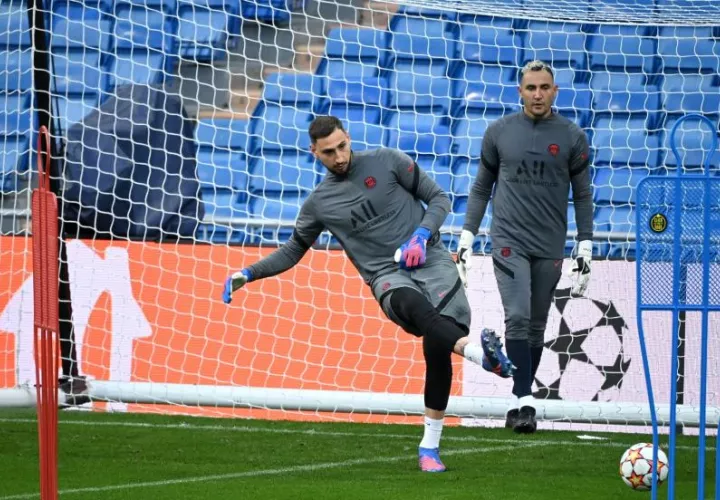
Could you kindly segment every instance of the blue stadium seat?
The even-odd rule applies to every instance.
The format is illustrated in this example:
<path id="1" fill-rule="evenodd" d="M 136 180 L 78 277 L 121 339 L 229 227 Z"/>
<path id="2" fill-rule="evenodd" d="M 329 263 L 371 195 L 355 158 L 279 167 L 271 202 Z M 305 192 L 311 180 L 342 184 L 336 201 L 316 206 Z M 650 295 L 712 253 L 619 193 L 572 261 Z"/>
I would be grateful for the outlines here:
<path id="1" fill-rule="evenodd" d="M 593 180 L 594 192 L 594 200 L 599 205 L 621 205 L 634 204 L 636 200 L 636 189 L 639 182 L 648 175 L 648 170 L 637 168 L 596 168 Z"/>
<path id="2" fill-rule="evenodd" d="M 31 44 L 31 35 L 27 13 L 27 7 L 25 1 L 3 1 L 0 5 L 0 49 L 6 50 L 18 47 L 29 47 Z"/>
<path id="3" fill-rule="evenodd" d="M 139 3 L 117 3 L 115 7 L 115 25 L 114 29 L 115 41 L 115 50 L 128 50 L 136 47 L 141 48 L 152 48 L 160 50 L 165 50 L 169 49 L 170 42 L 167 38 L 167 34 L 171 32 L 170 22 L 166 20 L 162 5 L 147 5 Z"/>
<path id="4" fill-rule="evenodd" d="M 673 19 L 679 19 L 697 21 L 702 21 L 720 18 L 720 4 L 711 0 L 707 1 L 689 0 L 656 0 L 658 10 L 662 10 L 669 18 L 671 15 Z"/>
<path id="5" fill-rule="evenodd" d="M 306 198 L 306 194 L 301 194 L 291 193 L 291 194 L 280 196 L 252 196 L 248 205 L 250 210 L 251 217 L 258 219 L 278 220 L 293 223 L 296 219 L 300 209 Z M 294 224 L 280 229 L 273 225 L 269 225 L 253 229 L 254 234 L 261 239 L 261 243 L 281 243 L 287 240 L 292 233 Z"/>
<path id="6" fill-rule="evenodd" d="M 555 107 L 560 115 L 564 116 L 571 120 L 583 128 L 588 127 L 591 117 L 591 110 L 592 94 L 588 87 L 588 83 L 573 83 L 572 86 L 559 89 L 555 101 Z"/>
<path id="7" fill-rule="evenodd" d="M 332 101 L 323 109 L 322 114 L 326 114 L 336 116 L 345 123 L 355 122 L 370 125 L 378 125 L 381 120 L 381 108 L 377 106 L 354 105 L 346 102 L 338 101 Z"/>
<path id="8" fill-rule="evenodd" d="M 51 81 L 51 88 L 61 94 L 70 94 L 99 93 L 103 90 L 100 66 L 101 53 L 95 51 L 74 51 L 53 53 L 54 67 L 54 77 Z"/>
<path id="9" fill-rule="evenodd" d="M 460 64 L 454 66 L 451 71 L 451 80 L 453 84 L 452 94 L 456 102 L 452 113 L 454 117 L 466 116 L 468 108 L 473 108 L 473 113 L 480 109 L 491 108 L 499 110 L 514 110 L 521 106 L 517 89 L 517 82 L 514 78 L 514 70 L 508 67 L 473 64 Z"/>
<path id="10" fill-rule="evenodd" d="M 595 152 L 592 163 L 597 166 L 609 165 L 615 167 L 644 167 L 652 170 L 656 169 L 659 163 L 660 139 L 659 134 L 649 134 L 622 128 L 618 129 L 607 129 L 603 127 L 607 122 L 601 120 L 597 122 L 592 135 L 592 147 Z"/>
<path id="11" fill-rule="evenodd" d="M 231 18 L 237 17 L 232 2 L 224 1 L 207 4 L 213 0 L 184 0 L 179 3 L 178 10 L 179 27 L 178 34 L 180 41 L 180 53 L 181 57 L 203 61 L 213 60 L 224 57 L 226 53 L 228 33 L 232 31 Z"/>
<path id="12" fill-rule="evenodd" d="M 452 153 L 457 156 L 471 158 L 480 158 L 482 142 L 486 129 L 490 124 L 503 116 L 502 111 L 494 110 L 487 110 L 484 112 L 470 115 L 464 119 L 457 119 L 454 121 L 452 134 L 453 140 Z"/>
<path id="13" fill-rule="evenodd" d="M 658 125 L 651 122 L 647 113 L 600 113 L 596 112 L 592 125 L 594 133 L 610 133 L 616 130 L 622 130 L 624 134 L 639 134 L 644 136 L 649 133 L 654 133 Z"/>
<path id="14" fill-rule="evenodd" d="M 387 57 L 388 39 L 388 32 L 371 28 L 354 29 L 350 28 L 333 28 L 328 35 L 326 43 L 325 54 L 328 60 L 332 62 L 342 61 L 349 62 L 362 62 L 369 66 L 376 68 L 385 66 Z"/>
<path id="15" fill-rule="evenodd" d="M 221 190 L 236 190 L 236 200 L 244 200 L 248 187 L 248 171 L 244 155 L 239 152 L 207 147 L 200 147 L 197 151 L 197 175 L 203 190 L 210 191 L 214 189 Z"/>
<path id="16" fill-rule="evenodd" d="M 558 85 L 560 91 L 579 86 L 583 88 L 588 88 L 588 71 L 580 70 L 570 67 L 559 67 L 557 68 L 553 68 L 554 72 L 554 78 L 556 85 Z"/>
<path id="17" fill-rule="evenodd" d="M 129 4 L 133 4 L 151 9 L 157 11 L 161 11 L 171 15 L 175 14 L 177 7 L 177 0 L 115 0 L 114 2 L 115 8 Z M 112 0 L 108 0 L 112 3 Z"/>
<path id="18" fill-rule="evenodd" d="M 659 37 L 658 50 L 662 71 L 666 73 L 684 72 L 693 73 L 717 73 L 720 62 L 720 45 L 713 36 L 713 27 L 673 26 L 659 27 Z"/>
<path id="19" fill-rule="evenodd" d="M 331 80 L 323 113 L 335 115 L 342 119 L 347 119 L 353 121 L 364 121 L 371 124 L 378 124 L 381 120 L 381 99 L 387 84 L 384 80 L 372 77 L 361 81 L 345 81 Z"/>
<path id="20" fill-rule="evenodd" d="M 582 32 L 581 25 L 567 22 L 529 21 L 527 29 L 523 34 L 524 48 L 521 58 L 521 62 L 540 59 L 554 66 L 568 66 L 581 69 L 587 67 L 585 50 L 586 34 Z"/>
<path id="21" fill-rule="evenodd" d="M 406 152 L 417 154 L 427 154 L 446 155 L 450 150 L 451 137 L 449 127 L 441 116 L 430 114 L 420 114 L 411 111 L 407 112 L 391 112 L 386 125 L 387 129 L 386 142 L 387 147 L 396 148 Z"/>
<path id="22" fill-rule="evenodd" d="M 232 244 L 242 244 L 247 245 L 254 244 L 255 240 L 252 234 L 248 234 L 244 229 L 238 229 L 235 225 L 231 226 L 226 223 L 219 224 L 205 223 L 200 223 L 194 237 L 200 242 L 221 244 L 225 245 Z M 247 208 L 239 209 L 237 213 L 241 213 L 243 218 L 247 217 Z"/>
<path id="23" fill-rule="evenodd" d="M 374 29 L 361 29 L 335 28 L 330 31 L 326 44 L 325 55 L 317 69 L 316 74 L 328 78 L 323 90 L 327 90 L 327 85 L 332 82 L 351 82 L 378 77 L 380 68 L 386 66 L 388 38 L 387 32 Z"/>
<path id="24" fill-rule="evenodd" d="M 24 91 L 32 88 L 32 52 L 28 49 L 21 50 L 0 51 L 0 89 L 6 92 Z"/>
<path id="25" fill-rule="evenodd" d="M 447 64 L 443 61 L 430 62 L 426 61 L 410 61 L 404 60 L 395 62 L 395 71 L 390 74 L 388 84 L 387 106 L 394 109 L 412 109 L 417 110 L 431 109 L 438 113 L 449 113 L 451 101 L 450 81 L 447 77 Z"/>
<path id="26" fill-rule="evenodd" d="M 0 193 L 14 192 L 18 190 L 18 174 L 28 171 L 29 146 L 29 142 L 27 138 L 23 136 L 4 136 L 0 135 Z"/>
<path id="27" fill-rule="evenodd" d="M 324 59 L 320 64 L 316 72 L 316 76 L 320 78 L 321 84 L 321 94 L 326 94 L 332 85 L 364 81 L 369 82 L 376 82 L 380 81 L 380 72 L 377 66 L 366 61 L 361 62 L 340 60 L 339 59 L 331 60 Z"/>
<path id="28" fill-rule="evenodd" d="M 202 118 L 198 122 L 195 132 L 196 143 L 201 147 L 211 147 L 230 150 L 247 151 L 249 120 L 225 118 Z"/>
<path id="29" fill-rule="evenodd" d="M 596 231 L 606 230 L 615 234 L 615 236 L 629 239 L 634 238 L 636 231 L 636 217 L 634 207 L 628 205 L 623 206 L 609 206 L 599 207 L 596 212 L 594 220 Z M 607 245 L 603 245 L 608 247 L 607 254 L 609 258 L 630 258 L 634 256 L 635 252 L 635 245 L 634 241 L 612 241 Z"/>
<path id="30" fill-rule="evenodd" d="M 314 159 L 309 153 L 300 151 L 294 152 L 288 150 L 267 152 L 260 156 L 251 158 L 249 168 L 249 182 L 248 186 L 251 193 L 259 194 L 272 193 L 283 194 L 305 192 L 309 193 L 314 188 L 318 181 L 318 174 L 314 165 Z"/>
<path id="31" fill-rule="evenodd" d="M 359 121 L 354 121 L 342 120 L 345 128 L 350 137 L 353 151 L 360 151 L 370 149 L 376 149 L 384 146 L 384 142 L 385 130 L 382 126 L 373 124 L 366 123 Z"/>
<path id="32" fill-rule="evenodd" d="M 653 9 L 655 5 L 655 0 L 591 0 L 591 6 L 593 10 L 599 14 L 620 14 L 627 13 L 631 9 Z"/>
<path id="33" fill-rule="evenodd" d="M 609 112 L 616 113 L 657 113 L 660 108 L 660 94 L 657 92 L 644 92 L 613 90 L 600 90 L 596 89 L 593 93 L 593 109 L 597 112 L 605 113 Z"/>
<path id="34" fill-rule="evenodd" d="M 31 130 L 31 115 L 30 111 L 31 95 L 30 91 L 21 93 L 16 92 L 10 94 L 0 93 L 0 136 L 13 136 L 28 135 Z"/>
<path id="35" fill-rule="evenodd" d="M 401 5 L 401 6 L 397 13 L 397 17 L 403 15 L 427 18 L 450 20 L 452 21 L 456 19 L 457 15 L 456 13 L 450 10 L 433 9 L 426 7 L 407 5 Z"/>
<path id="36" fill-rule="evenodd" d="M 479 161 L 466 158 L 457 158 L 452 167 L 453 173 L 452 186 L 451 190 L 454 196 L 469 196 L 470 190 L 477 176 L 479 167 Z"/>
<path id="37" fill-rule="evenodd" d="M 395 15 L 390 23 L 391 41 L 390 46 L 392 54 L 399 59 L 438 59 L 449 60 L 455 57 L 455 37 L 448 29 L 448 22 L 442 19 Z"/>
<path id="38" fill-rule="evenodd" d="M 568 221 L 567 230 L 570 234 L 577 231 L 576 216 L 575 208 L 573 203 L 568 203 L 567 218 L 568 216 L 567 222 Z M 565 249 L 564 253 L 566 257 L 570 257 L 575 249 L 577 243 L 575 239 L 571 237 L 566 240 Z"/>
<path id="39" fill-rule="evenodd" d="M 698 169 L 703 165 L 705 157 L 711 149 L 713 133 L 717 134 L 717 117 L 714 117 L 715 131 L 711 131 L 706 124 L 695 118 L 690 118 L 683 121 L 675 132 L 675 140 L 680 157 L 681 165 L 686 169 Z M 679 166 L 675 156 L 671 151 L 671 138 L 670 134 L 679 116 L 675 115 L 668 115 L 662 126 L 661 146 L 667 149 L 664 163 L 666 167 L 675 168 Z M 719 159 L 716 152 L 711 163 L 717 169 Z"/>
<path id="40" fill-rule="evenodd" d="M 128 84 L 147 84 L 152 85 L 162 83 L 166 75 L 163 68 L 165 67 L 165 55 L 161 52 L 153 49 L 149 50 L 145 50 L 138 48 L 128 51 L 119 51 L 111 58 L 105 78 L 105 88 L 111 91 L 116 86 Z"/>
<path id="41" fill-rule="evenodd" d="M 604 206 L 598 207 L 595 214 L 594 221 L 597 226 L 607 225 L 609 230 L 615 232 L 622 234 L 628 234 L 635 235 L 636 219 L 634 207 L 629 204 L 624 206 Z"/>
<path id="42" fill-rule="evenodd" d="M 654 73 L 656 68 L 656 55 L 657 51 L 655 39 L 650 37 L 654 34 L 652 30 L 644 26 L 620 25 L 600 25 L 595 33 L 589 35 L 588 45 L 589 59 L 589 69 L 597 71 L 631 71 L 649 73 Z"/>
<path id="43" fill-rule="evenodd" d="M 264 83 L 263 93 L 262 97 L 265 102 L 288 105 L 303 110 L 311 110 L 315 96 L 319 95 L 321 89 L 320 84 L 320 80 L 313 75 L 309 74 L 281 72 L 275 72 L 268 75 Z"/>
<path id="44" fill-rule="evenodd" d="M 567 238 L 564 251 L 566 258 L 575 255 L 577 243 L 576 235 L 577 229 L 575 205 L 571 201 L 568 205 L 567 215 L 568 213 L 568 224 L 567 231 L 573 235 Z M 593 246 L 593 257 L 600 258 L 605 258 L 609 247 L 607 243 L 595 242 Z M 595 220 L 593 223 L 593 228 L 595 232 L 604 231 L 609 231 L 609 223 L 599 223 Z"/>
<path id="45" fill-rule="evenodd" d="M 249 214 L 245 203 L 239 200 L 239 196 L 245 194 L 232 189 L 226 189 L 214 187 L 208 188 L 201 188 L 201 198 L 204 204 L 205 210 L 205 219 L 220 218 L 248 218 Z"/>
<path id="46" fill-rule="evenodd" d="M 469 63 L 478 63 L 504 65 L 517 65 L 517 51 L 520 46 L 520 41 L 512 29 L 513 19 L 489 17 L 483 18 L 477 17 L 472 24 L 460 24 L 460 31 L 458 43 L 458 57 Z"/>
<path id="47" fill-rule="evenodd" d="M 663 107 L 667 114 L 684 114 L 692 112 L 701 113 L 708 115 L 717 115 L 720 111 L 720 87 L 716 86 L 717 75 L 668 74 L 664 76 L 662 87 Z"/>
<path id="48" fill-rule="evenodd" d="M 54 52 L 59 52 L 65 49 L 85 50 L 90 49 L 108 52 L 111 43 L 112 23 L 111 18 L 105 18 L 97 5 L 89 5 L 76 0 L 62 0 L 53 2 L 52 9 L 52 25 L 50 41 L 51 47 Z"/>
<path id="49" fill-rule="evenodd" d="M 251 118 L 250 131 L 250 151 L 255 154 L 262 150 L 274 150 L 291 149 L 308 150 L 310 142 L 307 130 L 313 115 L 309 111 L 283 105 L 278 105 L 261 101 Z"/>
<path id="50" fill-rule="evenodd" d="M 290 11 L 288 5 L 291 0 L 241 0 L 241 13 L 243 18 L 249 21 L 255 21 L 267 23 L 287 23 L 290 19 Z"/>
<path id="51" fill-rule="evenodd" d="M 453 201 L 452 211 L 446 220 L 446 224 L 452 226 L 461 227 L 464 223 L 465 217 L 467 210 L 467 205 L 468 197 L 456 196 Z M 492 202 L 488 204 L 485 215 L 480 223 L 479 232 L 486 232 L 490 230 L 493 212 Z M 474 252 L 487 252 L 491 249 L 487 237 L 480 236 L 475 238 L 473 246 Z"/>
<path id="52" fill-rule="evenodd" d="M 589 84 L 594 96 L 593 105 L 594 116 L 612 115 L 620 122 L 624 120 L 623 115 L 634 114 L 643 114 L 647 116 L 647 127 L 655 130 L 660 120 L 660 94 L 657 86 L 648 82 L 648 77 L 640 73 L 606 72 L 598 71 L 592 73 Z"/>
<path id="53" fill-rule="evenodd" d="M 452 190 L 452 179 L 453 177 L 450 166 L 450 159 L 449 155 L 420 154 L 422 155 L 415 155 L 415 160 L 418 165 L 429 177 L 435 181 L 446 194 L 450 195 Z"/>
<path id="54" fill-rule="evenodd" d="M 616 71 L 595 71 L 591 73 L 589 82 L 590 88 L 594 91 L 616 91 L 637 93 L 658 92 L 657 86 L 648 81 L 648 76 L 640 73 L 631 73 Z"/>

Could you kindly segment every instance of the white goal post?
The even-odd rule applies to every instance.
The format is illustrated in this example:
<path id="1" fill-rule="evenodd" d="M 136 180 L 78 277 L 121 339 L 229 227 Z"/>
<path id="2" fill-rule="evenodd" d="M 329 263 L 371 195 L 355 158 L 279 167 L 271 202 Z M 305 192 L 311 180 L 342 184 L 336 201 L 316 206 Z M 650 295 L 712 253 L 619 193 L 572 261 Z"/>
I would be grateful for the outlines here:
<path id="1" fill-rule="evenodd" d="M 47 2 L 55 135 L 63 146 L 65 229 L 81 230 L 66 239 L 72 311 L 73 357 L 65 360 L 87 384 L 87 402 L 61 390 L 59 403 L 102 411 L 148 411 L 198 415 L 401 422 L 424 412 L 422 344 L 387 320 L 333 237 L 325 233 L 292 272 L 248 285 L 227 307 L 220 299 L 225 276 L 271 252 L 289 236 L 300 204 L 324 174 L 308 153 L 307 125 L 314 116 L 331 113 L 344 120 L 356 150 L 393 146 L 411 154 L 451 197 L 452 211 L 441 231 L 450 252 L 455 250 L 486 127 L 502 115 L 519 110 L 517 67 L 537 57 L 553 65 L 559 89 L 556 110 L 585 129 L 592 147 L 596 253 L 588 298 L 569 298 L 565 278 L 560 282 L 546 331 L 546 348 L 533 387 L 542 428 L 618 428 L 650 424 L 637 331 L 634 189 L 641 178 L 699 166 L 711 132 L 689 119 L 678 132 L 682 165 L 669 153 L 668 132 L 679 117 L 692 112 L 720 116 L 720 6 L 713 0 L 483 0 L 384 2 L 361 0 L 56 0 Z M 32 54 L 25 2 L 13 0 L 0 6 L 0 330 L 0 408 L 35 406 L 32 342 L 32 226 L 28 204 L 34 180 L 35 149 Z M 512 384 L 455 357 L 453 390 L 448 413 L 470 424 L 503 425 Z M 490 209 L 475 245 L 478 255 L 467 292 L 473 311 L 472 339 L 486 326 L 503 333 L 503 313 L 488 252 Z M 682 329 L 684 354 L 679 377 L 678 423 L 692 427 L 698 425 L 699 318 L 689 313 Z M 660 313 L 644 316 L 661 425 L 668 420 L 671 318 Z M 707 422 L 716 428 L 720 419 L 720 327 L 711 314 Z M 570 198 L 567 255 L 574 247 L 574 212 Z"/>

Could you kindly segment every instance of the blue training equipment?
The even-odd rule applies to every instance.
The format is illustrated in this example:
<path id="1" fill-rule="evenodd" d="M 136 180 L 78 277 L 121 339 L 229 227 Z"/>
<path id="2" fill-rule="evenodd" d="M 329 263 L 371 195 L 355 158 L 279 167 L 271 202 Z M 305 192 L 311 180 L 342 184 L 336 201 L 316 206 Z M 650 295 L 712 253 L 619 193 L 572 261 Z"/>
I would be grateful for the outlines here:
<path id="1" fill-rule="evenodd" d="M 711 160 L 718 146 L 717 125 L 703 115 L 691 114 L 678 119 L 670 133 L 670 144 L 678 167 L 675 175 L 649 176 L 640 182 L 637 189 L 637 307 L 638 329 L 653 432 L 654 461 L 656 461 L 659 443 L 658 414 L 654 396 L 642 316 L 643 312 L 672 312 L 672 346 L 670 380 L 669 415 L 663 415 L 663 424 L 669 427 L 668 455 L 669 467 L 667 500 L 675 500 L 675 458 L 679 355 L 682 316 L 689 311 L 701 313 L 701 337 L 698 460 L 698 499 L 705 500 L 705 474 L 708 356 L 708 313 L 720 311 L 720 296 L 710 290 L 717 290 L 720 283 L 710 281 L 720 275 L 716 272 L 720 265 L 720 177 L 711 175 Z M 675 137 L 679 124 L 689 119 L 708 124 L 712 139 L 709 154 L 705 155 L 702 169 L 691 171 L 683 164 Z M 720 446 L 716 445 L 715 499 L 720 500 Z M 652 482 L 652 500 L 658 497 L 657 468 L 653 467 Z"/>

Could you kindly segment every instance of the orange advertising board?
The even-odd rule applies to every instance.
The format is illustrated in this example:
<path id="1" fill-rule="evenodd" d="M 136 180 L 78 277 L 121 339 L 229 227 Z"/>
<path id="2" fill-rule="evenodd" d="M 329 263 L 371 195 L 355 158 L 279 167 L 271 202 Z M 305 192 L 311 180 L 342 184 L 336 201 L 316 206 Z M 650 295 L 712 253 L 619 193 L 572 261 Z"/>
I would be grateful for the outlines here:
<path id="1" fill-rule="evenodd" d="M 221 302 L 222 286 L 228 274 L 270 253 L 272 249 L 203 245 L 71 240 L 67 243 L 74 326 L 80 373 L 96 379 L 166 383 L 407 393 L 421 395 L 424 387 L 424 366 L 421 342 L 387 320 L 365 284 L 342 252 L 311 250 L 296 267 L 279 276 L 252 283 L 236 293 L 231 306 Z M 32 244 L 28 238 L 2 237 L 0 245 L 0 387 L 12 387 L 33 380 L 32 341 Z M 459 394 L 462 362 L 455 356 L 455 380 L 453 394 Z"/>

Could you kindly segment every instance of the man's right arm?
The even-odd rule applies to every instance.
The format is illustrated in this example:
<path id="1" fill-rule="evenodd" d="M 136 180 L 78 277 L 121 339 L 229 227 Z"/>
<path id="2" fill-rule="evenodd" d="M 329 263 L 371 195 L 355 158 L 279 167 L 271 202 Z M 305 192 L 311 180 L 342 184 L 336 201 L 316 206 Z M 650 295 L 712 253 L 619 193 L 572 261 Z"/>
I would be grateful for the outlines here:
<path id="1" fill-rule="evenodd" d="M 476 235 L 486 211 L 488 203 L 490 199 L 493 187 L 497 179 L 500 161 L 495 140 L 495 130 L 498 128 L 490 126 L 487 130 L 483 139 L 480 166 L 478 173 L 470 192 L 467 207 L 467 211 L 464 224 L 463 229 L 472 233 L 472 235 Z"/>
<path id="2" fill-rule="evenodd" d="M 315 241 L 323 230 L 324 226 L 317 218 L 312 195 L 304 203 L 299 213 L 294 231 L 288 241 L 272 253 L 246 269 L 250 272 L 250 282 L 280 274 L 290 269 L 299 262 Z"/>

